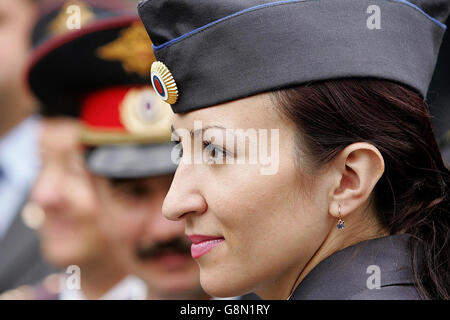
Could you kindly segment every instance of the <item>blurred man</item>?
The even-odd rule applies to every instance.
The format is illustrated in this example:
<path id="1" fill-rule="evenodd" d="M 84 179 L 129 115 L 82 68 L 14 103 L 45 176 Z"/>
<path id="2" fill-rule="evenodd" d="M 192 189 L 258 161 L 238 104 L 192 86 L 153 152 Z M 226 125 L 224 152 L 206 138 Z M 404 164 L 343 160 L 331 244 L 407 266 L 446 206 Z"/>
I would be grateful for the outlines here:
<path id="1" fill-rule="evenodd" d="M 47 120 L 43 121 L 41 138 L 39 142 L 42 159 L 42 172 L 33 188 L 25 216 L 39 231 L 42 253 L 50 263 L 68 271 L 50 276 L 36 286 L 23 286 L 7 292 L 0 298 L 7 299 L 144 299 L 146 295 L 146 285 L 136 277 L 127 276 L 121 265 L 116 258 L 115 250 L 100 231 L 97 219 L 99 207 L 84 165 L 83 154 L 78 141 L 79 130 L 76 116 L 75 102 L 55 88 L 49 88 L 44 85 L 38 89 L 45 88 L 53 100 L 40 99 L 43 104 L 41 112 Z M 51 50 L 71 37 L 73 30 L 67 29 L 66 18 L 68 6 L 74 5 L 78 6 L 83 17 L 83 26 L 87 27 L 96 19 L 96 15 L 109 14 L 115 16 L 119 15 L 118 7 L 114 5 L 114 10 L 109 8 L 110 2 L 104 1 L 105 7 L 89 8 L 84 2 L 72 1 L 63 6 L 53 6 L 44 13 L 39 20 L 33 34 L 36 48 L 29 63 L 28 76 L 38 73 L 38 82 L 45 82 L 47 74 L 42 75 L 39 70 L 41 65 L 46 65 L 45 57 Z M 33 91 L 41 95 L 43 90 L 36 90 L 34 83 L 30 83 Z M 64 52 L 69 59 L 71 52 Z"/>
<path id="2" fill-rule="evenodd" d="M 165 136 L 167 142 L 170 136 L 170 125 L 171 113 L 170 106 L 159 102 L 153 90 L 147 87 L 125 89 L 123 99 L 117 99 L 118 105 L 103 105 L 104 109 L 111 108 L 111 114 L 119 114 L 113 110 L 120 107 L 138 111 L 134 121 L 140 121 L 150 129 L 145 143 L 139 143 L 141 137 L 130 134 L 126 144 L 113 143 L 106 127 L 93 127 L 89 102 L 86 107 L 87 111 L 82 119 L 84 126 L 84 135 L 83 142 L 90 147 L 86 154 L 87 165 L 93 174 L 92 180 L 102 206 L 100 221 L 105 234 L 116 243 L 122 261 L 128 270 L 142 278 L 148 284 L 148 299 L 209 299 L 200 286 L 198 265 L 190 255 L 190 242 L 184 235 L 185 223 L 169 221 L 163 217 L 161 209 L 165 197 L 169 189 L 176 167 L 171 161 L 172 145 L 160 139 Z M 153 115 L 145 120 L 146 110 L 139 120 L 139 106 L 142 102 L 148 105 Z M 87 130 L 104 131 L 103 141 L 92 141 Z M 136 101 L 136 105 L 131 104 L 127 105 L 126 99 L 136 94 Z M 133 131 L 133 121 L 124 121 L 124 136 L 127 126 Z M 97 93 L 97 97 L 105 92 Z"/>
<path id="3" fill-rule="evenodd" d="M 39 160 L 37 148 L 37 138 L 39 131 L 39 122 L 34 113 L 34 102 L 26 89 L 23 79 L 23 70 L 30 51 L 30 34 L 36 8 L 32 0 L 1 0 L 0 5 L 0 105 L 0 228 L 0 293 L 6 290 L 22 284 L 35 282 L 51 271 L 50 267 L 43 262 L 39 253 L 39 245 L 35 231 L 25 226 L 20 213 L 39 169 Z"/>
<path id="4" fill-rule="evenodd" d="M 88 174 L 84 165 L 83 154 L 78 141 L 78 121 L 67 118 L 45 119 L 42 132 L 41 143 L 42 161 L 43 165 L 41 174 L 31 193 L 31 202 L 43 210 L 45 217 L 39 231 L 43 255 L 48 261 L 64 270 L 70 266 L 76 266 L 74 275 L 79 277 L 79 288 L 71 287 L 68 283 L 73 271 L 58 277 L 58 284 L 48 287 L 47 293 L 53 293 L 55 298 L 63 300 L 102 299 L 145 299 L 145 290 L 137 279 L 131 277 L 125 278 L 126 274 L 118 262 L 114 248 L 105 238 L 100 231 L 97 219 L 99 209 L 96 197 L 90 183 Z M 52 298 L 51 295 L 46 297 L 42 296 L 34 298 Z"/>

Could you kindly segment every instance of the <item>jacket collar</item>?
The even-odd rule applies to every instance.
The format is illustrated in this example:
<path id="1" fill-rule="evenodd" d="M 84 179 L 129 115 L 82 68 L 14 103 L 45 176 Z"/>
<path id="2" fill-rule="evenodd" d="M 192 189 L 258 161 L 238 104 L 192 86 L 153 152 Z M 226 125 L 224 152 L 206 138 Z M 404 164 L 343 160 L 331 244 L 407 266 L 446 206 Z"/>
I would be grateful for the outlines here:
<path id="1" fill-rule="evenodd" d="M 414 285 L 414 280 L 408 243 L 412 235 L 404 234 L 399 234 L 368 240 L 346 248 L 331 255 L 318 264 L 303 280 L 294 291 L 289 300 L 318 299 L 349 299 L 379 284 L 380 288 L 398 285 Z M 379 274 L 379 283 L 373 279 Z"/>

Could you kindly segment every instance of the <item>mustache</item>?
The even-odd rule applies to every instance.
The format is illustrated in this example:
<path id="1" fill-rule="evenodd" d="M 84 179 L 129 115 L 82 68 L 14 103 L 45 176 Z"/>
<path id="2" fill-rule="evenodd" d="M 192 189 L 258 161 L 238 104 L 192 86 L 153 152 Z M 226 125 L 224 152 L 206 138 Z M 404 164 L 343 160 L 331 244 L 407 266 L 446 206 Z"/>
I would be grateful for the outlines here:
<path id="1" fill-rule="evenodd" d="M 155 258 L 163 254 L 169 253 L 190 254 L 191 243 L 187 238 L 178 237 L 168 241 L 160 242 L 156 242 L 150 245 L 146 245 L 138 247 L 136 253 L 137 257 L 142 260 L 146 260 Z"/>

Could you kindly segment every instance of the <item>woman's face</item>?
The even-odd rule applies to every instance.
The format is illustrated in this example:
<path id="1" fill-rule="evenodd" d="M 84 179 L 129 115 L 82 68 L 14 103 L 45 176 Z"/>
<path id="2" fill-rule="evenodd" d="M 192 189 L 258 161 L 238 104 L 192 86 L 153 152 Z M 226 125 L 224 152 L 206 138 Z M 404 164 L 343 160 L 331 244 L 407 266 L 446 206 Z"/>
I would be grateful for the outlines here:
<path id="1" fill-rule="evenodd" d="M 264 298 L 282 298 L 287 296 L 299 273 L 323 242 L 334 222 L 328 214 L 328 197 L 324 175 L 313 177 L 302 164 L 302 158 L 298 159 L 294 126 L 278 115 L 269 94 L 263 94 L 217 106 L 198 110 L 185 114 L 176 114 L 174 120 L 174 133 L 179 136 L 183 150 L 181 160 L 163 207 L 163 214 L 170 220 L 184 219 L 186 223 L 185 231 L 188 236 L 199 235 L 224 240 L 213 242 L 204 242 L 193 247 L 192 251 L 200 267 L 201 286 L 211 295 L 221 297 L 239 295 L 248 292 L 255 292 Z M 259 158 L 250 162 L 251 150 L 256 144 L 248 138 L 245 145 L 238 143 L 240 132 L 247 132 L 250 138 L 255 131 L 258 138 L 261 133 L 268 132 L 267 142 L 257 139 L 257 154 L 266 147 L 272 160 L 279 158 L 278 164 L 273 166 L 276 170 L 262 171 L 269 166 Z M 214 126 L 203 133 L 203 163 L 195 162 L 195 139 L 189 140 L 185 129 L 193 131 L 199 135 L 199 120 L 203 129 Z M 235 160 L 234 164 L 217 164 L 224 151 Z M 193 242 L 202 241 L 203 237 L 192 237 Z M 234 147 L 228 148 L 230 141 L 235 141 Z M 271 129 L 278 129 L 278 137 Z M 233 129 L 227 131 L 218 127 Z"/>

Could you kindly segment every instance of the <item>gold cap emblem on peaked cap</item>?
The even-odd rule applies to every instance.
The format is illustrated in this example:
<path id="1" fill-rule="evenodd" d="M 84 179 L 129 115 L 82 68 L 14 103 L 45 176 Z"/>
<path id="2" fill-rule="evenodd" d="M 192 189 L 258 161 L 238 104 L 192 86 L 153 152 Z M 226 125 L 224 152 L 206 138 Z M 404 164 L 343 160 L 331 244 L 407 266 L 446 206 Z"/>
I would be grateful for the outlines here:
<path id="1" fill-rule="evenodd" d="M 102 60 L 121 61 L 124 70 L 128 72 L 135 72 L 144 77 L 148 74 L 148 70 L 153 62 L 156 60 L 152 49 L 150 40 L 142 22 L 135 22 L 129 27 L 121 31 L 120 36 L 112 42 L 97 49 L 97 54 Z"/>
<path id="2" fill-rule="evenodd" d="M 127 131 L 134 135 L 145 136 L 151 138 L 156 141 L 170 141 L 171 131 L 171 126 L 173 114 L 170 105 L 160 100 L 155 92 L 151 88 L 147 87 L 148 88 L 131 89 L 125 96 L 120 106 L 120 113 L 121 121 Z"/>
<path id="3" fill-rule="evenodd" d="M 152 64 L 151 71 L 151 82 L 155 91 L 161 98 L 161 99 L 169 104 L 175 104 L 178 99 L 178 89 L 175 81 L 170 71 L 165 64 L 159 61 L 157 61 Z"/>
<path id="4" fill-rule="evenodd" d="M 48 31 L 53 35 L 57 35 L 62 34 L 79 29 L 86 25 L 94 20 L 95 16 L 90 6 L 82 1 L 67 1 L 64 5 L 59 12 L 55 19 L 50 23 L 48 27 Z"/>

